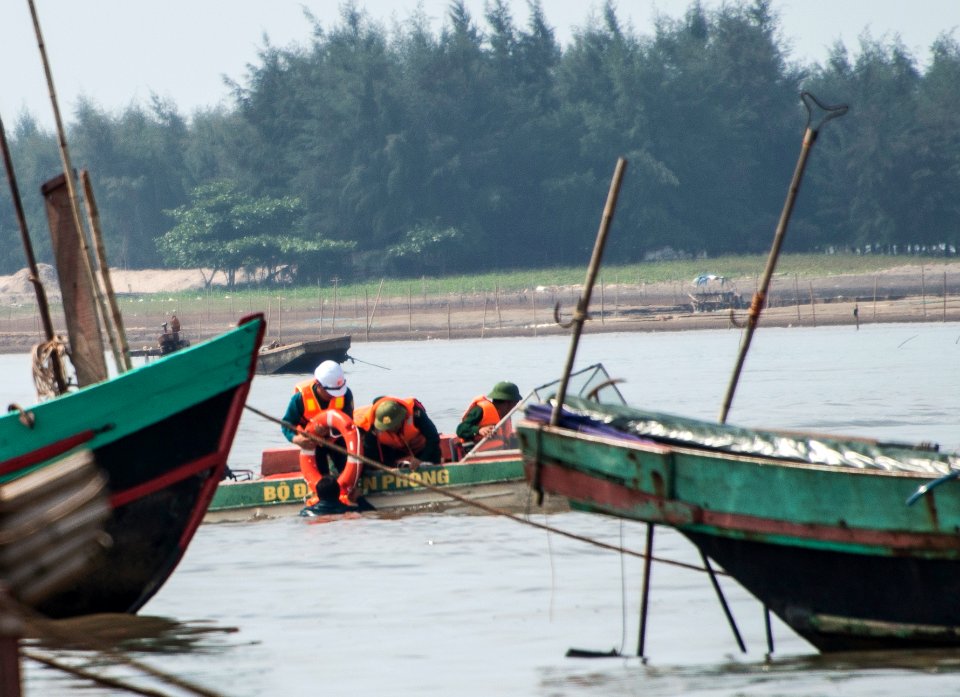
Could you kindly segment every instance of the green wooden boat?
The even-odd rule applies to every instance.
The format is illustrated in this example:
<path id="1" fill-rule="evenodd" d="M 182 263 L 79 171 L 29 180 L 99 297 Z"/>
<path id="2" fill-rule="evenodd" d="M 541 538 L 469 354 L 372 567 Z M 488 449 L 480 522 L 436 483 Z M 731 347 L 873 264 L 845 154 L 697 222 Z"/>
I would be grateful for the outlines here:
<path id="1" fill-rule="evenodd" d="M 111 512 L 104 528 L 111 543 L 79 579 L 39 602 L 35 608 L 48 616 L 62 617 L 105 612 L 134 612 L 141 608 L 157 591 L 177 566 L 203 517 L 221 478 L 254 373 L 265 324 L 262 314 L 244 318 L 239 326 L 213 339 L 182 350 L 106 380 L 0 417 L 0 486 L 50 465 L 81 448 L 89 450 L 106 478 Z"/>
<path id="2" fill-rule="evenodd" d="M 533 405 L 517 426 L 529 480 L 545 491 L 568 498 L 576 509 L 675 527 L 795 630 L 822 651 L 960 646 L 960 487 L 949 481 L 960 475 L 960 457 L 927 444 L 909 445 L 807 433 L 747 429 L 570 398 L 557 425 L 549 426 L 551 407 Z"/>

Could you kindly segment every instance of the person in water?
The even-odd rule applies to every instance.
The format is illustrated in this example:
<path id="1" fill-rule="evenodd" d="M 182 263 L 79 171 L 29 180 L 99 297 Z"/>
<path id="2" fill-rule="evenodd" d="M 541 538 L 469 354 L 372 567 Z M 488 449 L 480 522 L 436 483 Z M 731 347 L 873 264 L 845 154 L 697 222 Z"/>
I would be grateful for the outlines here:
<path id="1" fill-rule="evenodd" d="M 352 512 L 358 512 L 362 510 L 361 506 L 345 504 L 341 499 L 341 488 L 337 478 L 331 475 L 325 475 L 317 482 L 316 491 L 319 500 L 315 504 L 304 507 L 300 512 L 300 517 L 312 517 L 328 515 L 334 515 Z"/>

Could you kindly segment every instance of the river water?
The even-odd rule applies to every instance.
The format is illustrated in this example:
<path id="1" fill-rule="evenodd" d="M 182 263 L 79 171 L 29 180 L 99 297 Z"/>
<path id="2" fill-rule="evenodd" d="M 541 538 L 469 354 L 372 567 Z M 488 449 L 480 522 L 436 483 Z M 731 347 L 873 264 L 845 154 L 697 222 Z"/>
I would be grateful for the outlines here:
<path id="1" fill-rule="evenodd" d="M 768 661 L 761 606 L 728 578 L 720 580 L 748 651 L 741 654 L 705 575 L 663 564 L 654 566 L 644 662 L 636 658 L 642 564 L 637 560 L 495 516 L 432 513 L 390 517 L 374 513 L 362 518 L 319 523 L 297 518 L 203 525 L 178 570 L 140 615 L 173 619 L 172 630 L 130 655 L 158 669 L 226 695 L 358 694 L 439 696 L 456 695 L 590 696 L 723 695 L 960 695 L 960 652 L 910 652 L 823 657 L 774 618 L 775 653 Z M 960 447 L 956 416 L 960 382 L 960 324 L 932 323 L 758 330 L 727 421 L 733 424 L 819 430 L 905 441 L 935 441 L 948 450 Z M 355 344 L 351 353 L 361 361 L 345 366 L 359 405 L 383 393 L 418 396 L 442 430 L 452 430 L 469 400 L 502 379 L 517 382 L 523 392 L 557 377 L 569 349 L 568 337 Z M 603 361 L 629 402 L 656 410 L 715 420 L 735 361 L 740 334 L 737 330 L 587 335 L 582 338 L 575 367 Z M 636 550 L 643 549 L 644 525 L 573 512 L 543 515 L 531 504 L 531 520 Z M 231 456 L 231 467 L 254 467 L 262 447 L 283 444 L 276 426 L 246 411 Z M 124 692 L 87 684 L 26 661 L 26 695 L 118 695 Z M 297 376 L 257 376 L 248 402 L 281 416 Z M 32 402 L 26 356 L 0 356 L 0 388 L 10 401 Z M 658 528 L 656 555 L 697 564 L 695 548 L 668 529 Z M 169 694 L 185 694 L 128 668 L 96 665 L 97 671 Z M 618 652 L 622 657 L 591 659 L 565 658 L 568 648 Z M 91 654 L 60 653 L 62 660 L 82 665 Z M 898 602 L 898 589 L 890 588 L 890 602 Z"/>

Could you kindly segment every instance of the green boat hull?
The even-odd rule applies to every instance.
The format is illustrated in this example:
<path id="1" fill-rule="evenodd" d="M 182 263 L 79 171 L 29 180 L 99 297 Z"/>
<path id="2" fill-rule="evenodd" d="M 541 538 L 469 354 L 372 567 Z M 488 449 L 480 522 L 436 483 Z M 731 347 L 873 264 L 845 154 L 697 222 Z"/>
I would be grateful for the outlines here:
<path id="1" fill-rule="evenodd" d="M 874 450 L 877 458 L 909 463 L 928 459 L 949 469 L 954 456 L 900 446 L 889 448 L 861 439 L 839 440 L 811 434 L 752 432 L 703 424 L 711 433 L 700 441 L 679 442 L 676 433 L 696 431 L 689 420 L 679 420 L 662 428 L 671 438 L 618 437 L 603 432 L 603 423 L 593 433 L 546 425 L 540 421 L 522 421 L 518 429 L 528 480 L 548 492 L 567 497 L 576 509 L 669 526 L 679 530 L 801 635 L 823 651 L 960 645 L 960 604 L 953 602 L 960 590 L 960 485 L 948 483 L 929 491 L 910 506 L 906 501 L 921 487 L 937 477 L 937 473 L 822 464 L 720 450 L 731 442 L 768 442 L 780 444 L 789 439 L 826 443 L 863 460 L 862 450 Z M 641 418 L 631 411 L 632 424 Z"/>
<path id="2" fill-rule="evenodd" d="M 103 612 L 135 612 L 147 602 L 175 569 L 200 523 L 223 473 L 252 378 L 265 325 L 262 315 L 254 315 L 227 333 L 107 380 L 29 408 L 21 414 L 13 413 L 0 417 L 0 484 L 48 465 L 81 447 L 89 449 L 107 479 L 111 514 L 104 528 L 112 543 L 85 574 L 38 604 L 36 609 L 49 616 L 62 617 Z"/>

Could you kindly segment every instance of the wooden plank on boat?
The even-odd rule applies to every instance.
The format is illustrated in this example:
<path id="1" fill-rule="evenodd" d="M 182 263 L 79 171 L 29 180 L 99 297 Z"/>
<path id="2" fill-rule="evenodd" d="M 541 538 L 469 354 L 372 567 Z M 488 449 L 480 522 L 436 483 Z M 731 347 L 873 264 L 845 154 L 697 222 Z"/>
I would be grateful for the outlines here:
<path id="1" fill-rule="evenodd" d="M 260 350 L 256 373 L 263 374 L 287 373 L 296 374 L 310 374 L 321 361 L 332 360 L 342 363 L 347 360 L 352 338 L 348 335 L 324 338 L 319 340 L 265 346 Z"/>
<path id="2" fill-rule="evenodd" d="M 64 175 L 60 175 L 45 183 L 42 187 L 61 292 L 70 346 L 70 360 L 75 369 L 79 387 L 104 381 L 108 375 L 104 351 L 104 343 L 100 327 L 92 282 L 80 243 L 80 235 L 73 217 L 70 197 Z"/>

